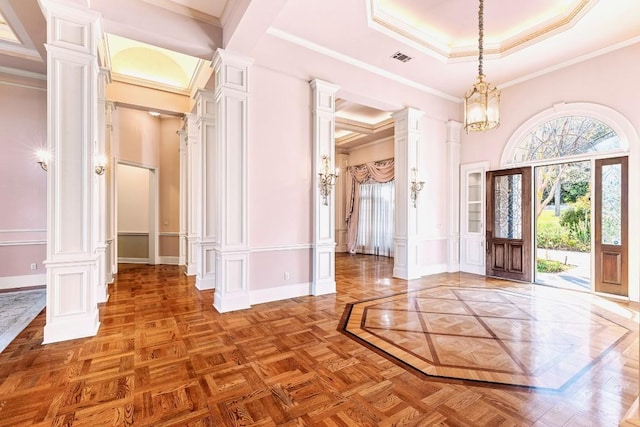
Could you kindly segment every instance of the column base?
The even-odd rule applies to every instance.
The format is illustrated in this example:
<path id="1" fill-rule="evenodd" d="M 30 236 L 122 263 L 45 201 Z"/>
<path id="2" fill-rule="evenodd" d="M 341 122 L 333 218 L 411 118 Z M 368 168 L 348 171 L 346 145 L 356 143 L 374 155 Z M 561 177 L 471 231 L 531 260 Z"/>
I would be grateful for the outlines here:
<path id="1" fill-rule="evenodd" d="M 198 290 L 208 290 L 215 289 L 215 275 L 209 275 L 206 277 L 202 277 L 198 276 L 196 279 L 196 285 L 195 285 Z"/>
<path id="2" fill-rule="evenodd" d="M 316 282 L 312 290 L 312 295 L 317 296 L 331 294 L 336 294 L 336 284 L 335 280 L 328 280 L 326 281 L 320 281 Z"/>
<path id="3" fill-rule="evenodd" d="M 251 308 L 249 294 L 246 292 L 229 293 L 222 295 L 221 293 L 215 292 L 214 295 L 214 301 L 213 306 L 219 313 L 223 313 Z"/>
<path id="4" fill-rule="evenodd" d="M 44 336 L 42 344 L 47 344 L 69 340 L 94 336 L 97 334 L 100 326 L 98 310 L 92 314 L 79 316 L 75 316 L 71 319 L 65 320 L 57 320 L 53 323 L 47 323 L 44 327 Z"/>

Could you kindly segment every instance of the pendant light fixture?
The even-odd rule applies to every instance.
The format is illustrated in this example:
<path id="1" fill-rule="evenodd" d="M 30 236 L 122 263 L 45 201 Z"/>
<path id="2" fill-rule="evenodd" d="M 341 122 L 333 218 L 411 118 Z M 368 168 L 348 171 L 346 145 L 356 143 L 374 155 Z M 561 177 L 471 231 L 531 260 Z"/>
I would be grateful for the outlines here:
<path id="1" fill-rule="evenodd" d="M 478 40 L 479 54 L 479 61 L 477 82 L 474 85 L 472 89 L 465 94 L 465 115 L 464 126 L 467 133 L 471 131 L 485 131 L 499 126 L 499 114 L 500 92 L 493 86 L 489 83 L 484 81 L 485 77 L 483 73 L 483 35 L 484 28 L 483 24 L 484 16 L 484 1 L 480 0 L 478 16 L 479 24 L 479 36 Z"/>

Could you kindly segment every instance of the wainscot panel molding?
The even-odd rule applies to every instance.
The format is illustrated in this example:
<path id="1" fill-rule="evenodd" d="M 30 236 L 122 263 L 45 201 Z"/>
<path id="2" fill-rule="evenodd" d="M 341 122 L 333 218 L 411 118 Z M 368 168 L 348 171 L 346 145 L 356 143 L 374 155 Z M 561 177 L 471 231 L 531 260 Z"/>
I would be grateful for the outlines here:
<path id="1" fill-rule="evenodd" d="M 279 245 L 270 246 L 254 247 L 250 249 L 251 253 L 263 252 L 278 251 L 289 251 L 304 250 L 308 250 L 313 248 L 313 243 L 308 243 L 306 244 Z"/>
<path id="2" fill-rule="evenodd" d="M 48 241 L 44 240 L 22 240 L 20 241 L 0 241 L 0 247 L 7 246 L 19 246 L 40 245 L 46 245 Z"/>

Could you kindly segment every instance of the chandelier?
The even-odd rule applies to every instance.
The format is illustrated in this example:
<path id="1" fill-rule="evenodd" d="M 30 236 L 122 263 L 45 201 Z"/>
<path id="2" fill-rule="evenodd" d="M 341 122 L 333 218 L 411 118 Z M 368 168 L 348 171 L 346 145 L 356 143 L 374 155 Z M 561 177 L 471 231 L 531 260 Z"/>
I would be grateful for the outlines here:
<path id="1" fill-rule="evenodd" d="M 465 95 L 465 103 L 464 107 L 465 111 L 464 126 L 467 133 L 471 131 L 485 131 L 499 126 L 499 112 L 500 92 L 493 86 L 489 83 L 484 81 L 483 66 L 483 19 L 484 1 L 480 0 L 478 16 L 479 24 L 479 36 L 478 40 L 479 56 L 478 76 L 475 85 Z"/>

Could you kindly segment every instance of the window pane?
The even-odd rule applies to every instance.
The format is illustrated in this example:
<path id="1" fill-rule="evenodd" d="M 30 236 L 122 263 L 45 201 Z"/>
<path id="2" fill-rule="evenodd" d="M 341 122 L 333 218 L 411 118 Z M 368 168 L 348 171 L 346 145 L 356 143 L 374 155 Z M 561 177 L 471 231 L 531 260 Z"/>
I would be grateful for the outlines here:
<path id="1" fill-rule="evenodd" d="M 602 201 L 602 224 L 602 244 L 611 245 L 621 245 L 622 225 L 621 219 L 622 219 L 621 191 L 622 169 L 620 164 L 606 165 L 602 166 L 602 189 L 601 193 Z"/>
<path id="2" fill-rule="evenodd" d="M 500 176 L 494 177 L 494 187 L 495 195 L 494 204 L 495 226 L 494 236 L 497 238 L 522 239 L 522 214 L 521 210 L 522 202 L 522 174 L 513 174 L 515 175 Z"/>
<path id="3" fill-rule="evenodd" d="M 590 117 L 576 116 L 565 116 L 548 121 L 536 127 L 524 137 L 514 154 L 513 163 L 518 163 L 546 159 L 554 159 L 566 156 L 614 150 L 621 147 L 620 141 L 616 133 L 607 125 L 600 121 Z"/>

